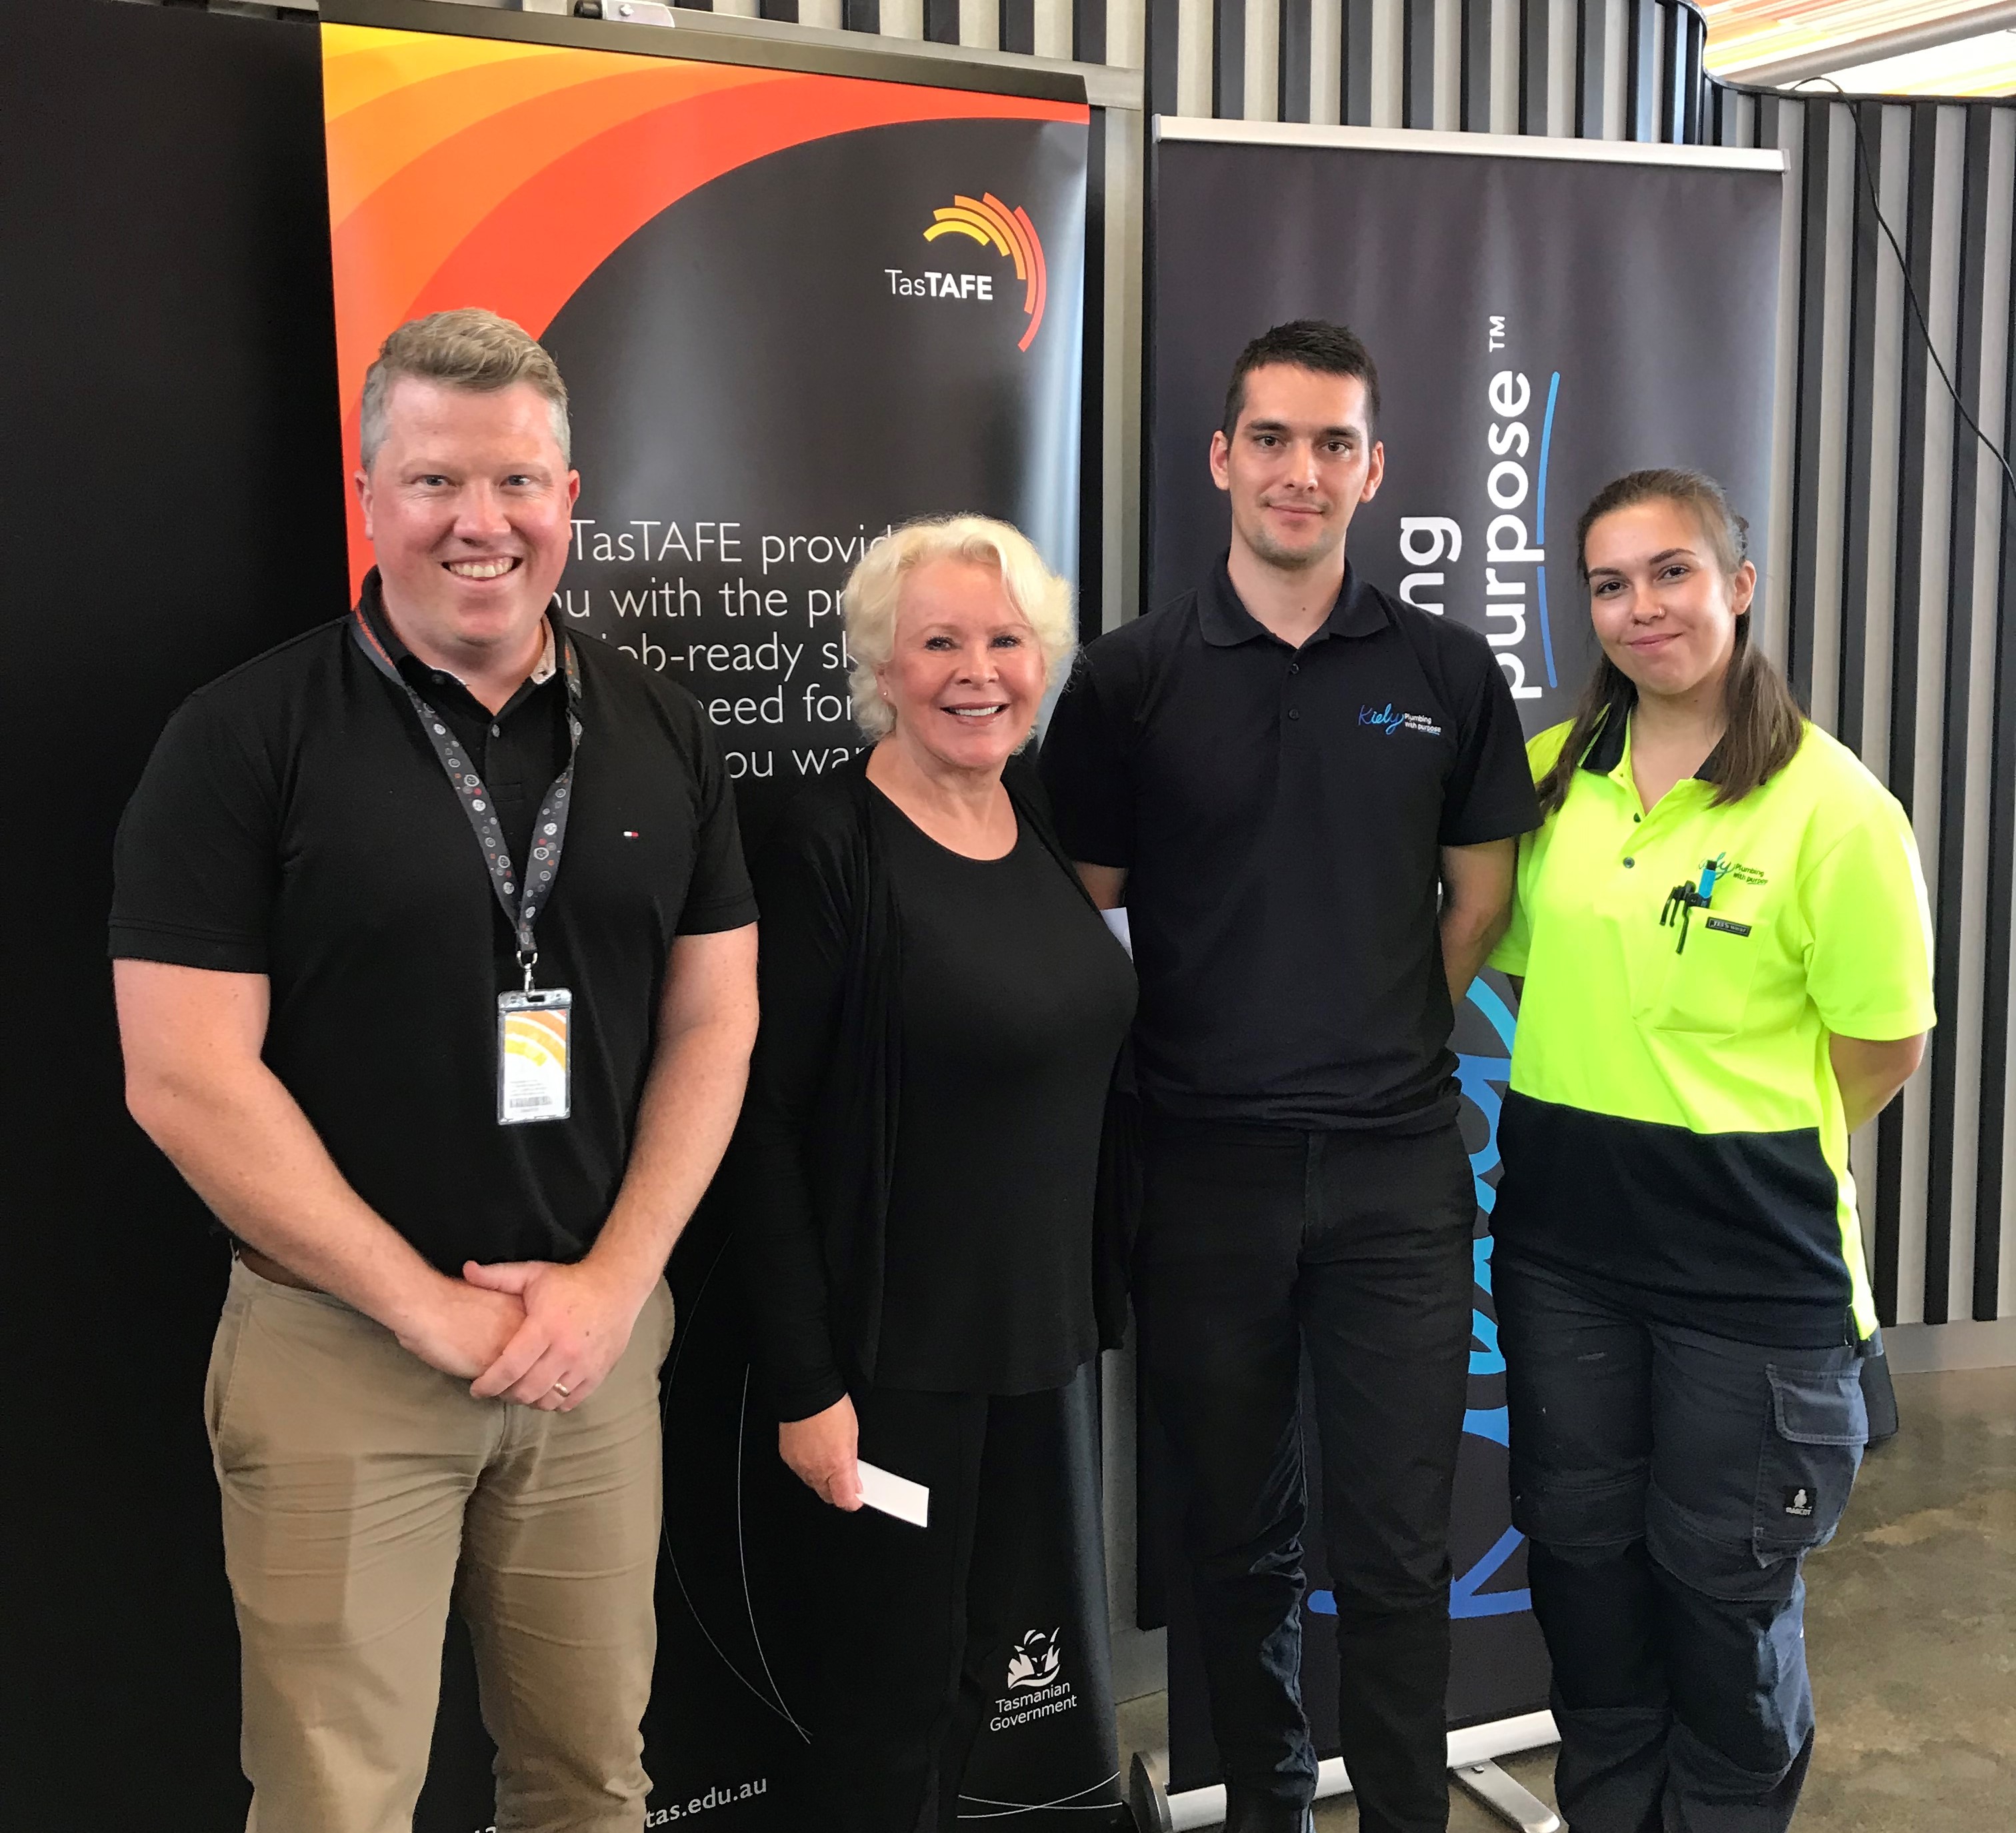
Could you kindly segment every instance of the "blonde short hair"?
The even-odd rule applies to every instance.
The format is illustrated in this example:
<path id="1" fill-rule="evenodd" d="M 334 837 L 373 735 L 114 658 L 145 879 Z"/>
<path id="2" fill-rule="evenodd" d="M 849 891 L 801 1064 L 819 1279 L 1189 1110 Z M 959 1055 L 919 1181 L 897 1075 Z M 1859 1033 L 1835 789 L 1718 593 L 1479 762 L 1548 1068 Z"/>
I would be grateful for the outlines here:
<path id="1" fill-rule="evenodd" d="M 990 566 L 998 573 L 1008 600 L 1031 626 L 1046 664 L 1046 687 L 1054 687 L 1061 678 L 1076 646 L 1071 587 L 1049 570 L 1033 544 L 1015 527 L 970 513 L 909 522 L 873 544 L 849 577 L 843 597 L 844 623 L 854 663 L 850 683 L 855 722 L 869 741 L 879 740 L 894 727 L 895 713 L 879 693 L 874 671 L 893 656 L 902 586 L 905 576 L 928 562 L 952 559 Z"/>
<path id="2" fill-rule="evenodd" d="M 567 389 L 549 352 L 517 324 L 486 309 L 467 307 L 441 311 L 400 325 L 385 339 L 365 379 L 360 413 L 360 458 L 369 472 L 387 437 L 387 412 L 394 386 L 401 379 L 422 379 L 477 393 L 495 393 L 523 383 L 546 401 L 563 463 L 571 464 Z"/>

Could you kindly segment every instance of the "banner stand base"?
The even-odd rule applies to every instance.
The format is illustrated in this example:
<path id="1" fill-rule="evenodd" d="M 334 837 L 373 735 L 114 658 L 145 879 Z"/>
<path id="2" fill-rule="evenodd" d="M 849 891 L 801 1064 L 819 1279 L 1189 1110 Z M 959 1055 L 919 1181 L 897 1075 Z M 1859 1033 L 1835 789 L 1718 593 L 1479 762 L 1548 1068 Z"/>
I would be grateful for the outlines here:
<path id="1" fill-rule="evenodd" d="M 1557 1813 L 1528 1792 L 1491 1760 L 1452 1769 L 1452 1777 L 1464 1792 L 1522 1833 L 1559 1833 L 1562 1824 Z"/>
<path id="2" fill-rule="evenodd" d="M 1498 1769 L 1492 1759 L 1555 1744 L 1559 1736 L 1550 1713 L 1542 1711 L 1463 1728 L 1448 1734 L 1448 1761 L 1455 1781 L 1476 1799 L 1524 1833 L 1557 1833 L 1561 1824 L 1553 1811 Z M 1130 1771 L 1129 1804 L 1138 1833 L 1184 1833 L 1222 1823 L 1226 1793 L 1222 1784 L 1168 1795 L 1158 1776 L 1167 1773 L 1167 1753 L 1157 1752 L 1153 1759 L 1136 1752 Z M 1350 1791 L 1349 1779 L 1341 1759 L 1330 1757 L 1319 1765 L 1316 1794 L 1319 1799 Z"/>

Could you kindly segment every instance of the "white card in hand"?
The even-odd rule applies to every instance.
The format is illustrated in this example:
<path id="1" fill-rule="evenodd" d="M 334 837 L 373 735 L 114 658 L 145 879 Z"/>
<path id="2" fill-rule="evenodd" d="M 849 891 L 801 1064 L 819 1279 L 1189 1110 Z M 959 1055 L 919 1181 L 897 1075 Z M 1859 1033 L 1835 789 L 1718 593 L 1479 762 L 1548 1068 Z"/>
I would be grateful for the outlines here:
<path id="1" fill-rule="evenodd" d="M 1100 915 L 1106 925 L 1132 957 L 1132 952 L 1130 925 L 1127 908 L 1123 906 L 1101 910 Z"/>
<path id="2" fill-rule="evenodd" d="M 862 1459 L 857 1461 L 864 1503 L 883 1512 L 921 1528 L 928 1526 L 928 1487 L 901 1477 Z"/>

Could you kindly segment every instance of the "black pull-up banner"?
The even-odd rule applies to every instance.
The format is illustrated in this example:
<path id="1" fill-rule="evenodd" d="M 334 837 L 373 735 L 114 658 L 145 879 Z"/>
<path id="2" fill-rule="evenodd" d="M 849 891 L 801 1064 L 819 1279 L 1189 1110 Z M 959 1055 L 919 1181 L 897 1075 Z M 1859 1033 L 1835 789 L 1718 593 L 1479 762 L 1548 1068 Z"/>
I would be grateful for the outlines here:
<path id="1" fill-rule="evenodd" d="M 1226 542 L 1227 512 L 1205 465 L 1231 366 L 1244 344 L 1272 325 L 1305 316 L 1345 322 L 1364 339 L 1380 371 L 1385 482 L 1352 523 L 1348 548 L 1364 576 L 1427 613 L 1458 619 L 1485 634 L 1532 735 L 1567 717 L 1597 653 L 1574 551 L 1577 516 L 1598 487 L 1631 469 L 1684 465 L 1719 477 L 1750 524 L 1752 555 L 1767 560 L 1782 178 L 1777 153 L 1405 131 L 1161 120 L 1150 177 L 1150 573 L 1143 602 L 1159 604 L 1197 582 Z M 1487 1727 L 1545 1708 L 1548 1670 L 1525 1587 L 1523 1541 L 1508 1522 L 1504 1382 L 1491 1296 L 1489 1219 L 1497 1163 L 1496 1120 L 1514 1025 L 1507 990 L 1494 976 L 1478 983 L 1460 1013 L 1456 1045 L 1479 1206 L 1471 1382 L 1453 1529 L 1452 1728 L 1476 1727 L 1475 1754 L 1489 1756 Z M 1217 1780 L 1197 1648 L 1171 1585 L 1172 1781 L 1179 1791 Z M 1336 1754 L 1334 1658 L 1313 1468 L 1304 1688 L 1323 1756 Z"/>

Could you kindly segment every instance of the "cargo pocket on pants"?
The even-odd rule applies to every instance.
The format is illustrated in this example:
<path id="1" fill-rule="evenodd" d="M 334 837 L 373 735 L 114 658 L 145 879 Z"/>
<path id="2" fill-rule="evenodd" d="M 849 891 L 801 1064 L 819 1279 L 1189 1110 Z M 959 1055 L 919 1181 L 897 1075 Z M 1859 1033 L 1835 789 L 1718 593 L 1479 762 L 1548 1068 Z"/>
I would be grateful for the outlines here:
<path id="1" fill-rule="evenodd" d="M 1768 1564 L 1823 1547 L 1835 1533 L 1856 1475 L 1868 1432 L 1867 1410 L 1860 1386 L 1858 1364 L 1839 1371 L 1809 1371 L 1766 1365 L 1773 1410 L 1763 1443 L 1755 1504 L 1752 1544 L 1760 1563 Z"/>

